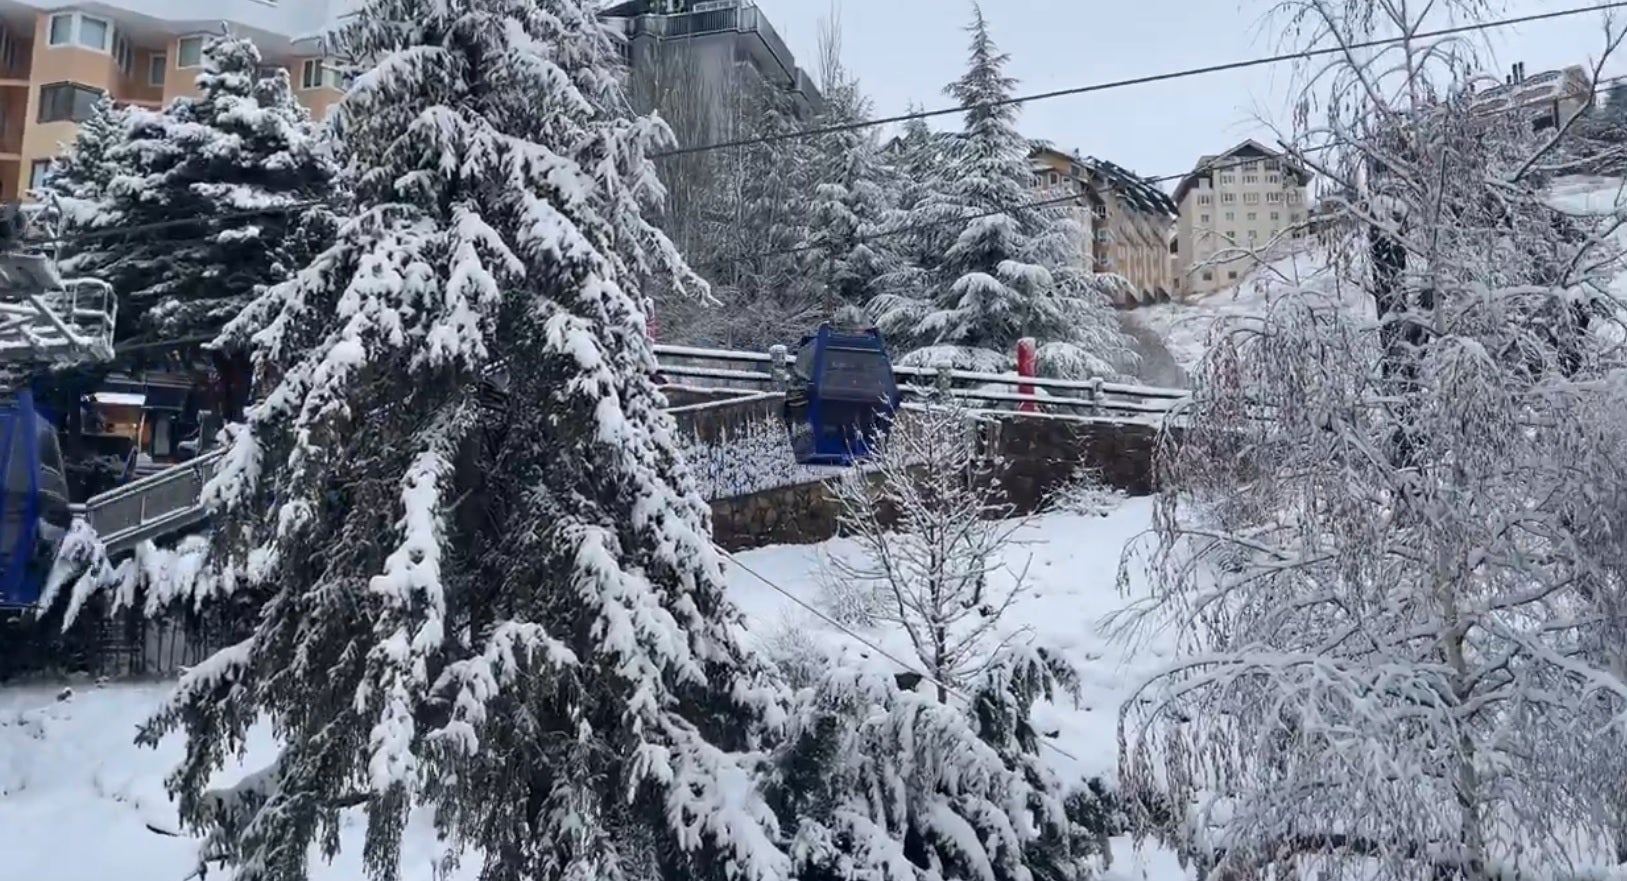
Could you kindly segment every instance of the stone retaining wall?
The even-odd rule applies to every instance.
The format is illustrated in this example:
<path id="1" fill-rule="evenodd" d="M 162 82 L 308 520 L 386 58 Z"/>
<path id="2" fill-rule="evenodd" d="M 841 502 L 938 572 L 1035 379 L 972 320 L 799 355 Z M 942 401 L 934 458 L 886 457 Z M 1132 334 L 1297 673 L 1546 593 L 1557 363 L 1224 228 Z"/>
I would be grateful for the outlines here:
<path id="1" fill-rule="evenodd" d="M 981 434 L 983 450 L 998 460 L 997 473 L 1009 502 L 1020 514 L 1042 511 L 1053 494 L 1083 469 L 1093 470 L 1104 484 L 1138 497 L 1156 491 L 1155 459 L 1161 444 L 1175 440 L 1174 434 L 1151 426 L 1087 422 L 1014 413 L 987 421 Z M 727 550 L 735 551 L 773 544 L 813 544 L 837 535 L 838 504 L 825 481 L 814 481 L 715 500 L 711 504 L 715 541 Z"/>

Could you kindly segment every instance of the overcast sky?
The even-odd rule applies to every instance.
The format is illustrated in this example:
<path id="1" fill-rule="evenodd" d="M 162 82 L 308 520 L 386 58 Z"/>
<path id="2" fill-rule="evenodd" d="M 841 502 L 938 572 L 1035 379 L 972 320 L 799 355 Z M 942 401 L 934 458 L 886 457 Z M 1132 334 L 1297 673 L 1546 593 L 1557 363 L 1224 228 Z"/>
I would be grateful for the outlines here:
<path id="1" fill-rule="evenodd" d="M 1278 34 L 1261 28 L 1271 0 L 984 0 L 982 7 L 998 46 L 1012 56 L 1009 72 L 1019 80 L 1019 93 L 1033 93 L 1277 53 Z M 1200 154 L 1219 152 L 1252 135 L 1270 143 L 1270 131 L 1257 118 L 1285 123 L 1291 67 L 1285 64 L 1048 100 L 1024 106 L 1021 117 L 1023 134 L 1115 162 L 1149 177 L 1188 171 Z M 912 99 L 933 109 L 949 103 L 941 88 L 961 73 L 966 55 L 969 3 L 958 0 L 838 0 L 846 64 L 858 74 L 879 115 L 901 114 Z M 1514 61 L 1525 61 L 1528 74 L 1596 58 L 1603 44 L 1601 14 L 1590 14 L 1488 31 L 1483 38 L 1501 76 Z M 829 14 L 832 0 L 757 0 L 805 69 L 815 78 L 819 21 Z M 1498 18 L 1592 5 L 1601 0 L 1508 0 Z M 1626 50 L 1609 59 L 1604 76 L 1627 74 Z M 933 124 L 944 127 L 959 125 L 958 117 L 944 117 Z"/>

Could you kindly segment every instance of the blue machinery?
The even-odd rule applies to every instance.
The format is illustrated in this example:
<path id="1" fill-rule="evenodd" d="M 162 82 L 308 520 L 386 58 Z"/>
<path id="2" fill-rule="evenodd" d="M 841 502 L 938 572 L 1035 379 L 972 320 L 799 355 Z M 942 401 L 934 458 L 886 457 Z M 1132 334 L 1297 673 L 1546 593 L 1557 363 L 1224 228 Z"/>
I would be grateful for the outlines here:
<path id="1" fill-rule="evenodd" d="M 110 360 L 117 303 L 108 284 L 94 279 L 62 279 L 51 258 L 24 250 L 24 216 L 17 205 L 0 208 L 0 390 L 0 461 L 4 462 L 0 487 L 0 612 L 26 610 L 36 603 L 71 516 L 63 464 L 54 426 L 37 412 L 28 385 L 35 374 L 51 367 Z"/>
<path id="2" fill-rule="evenodd" d="M 783 413 L 795 459 L 802 464 L 846 466 L 870 456 L 889 430 L 901 397 L 881 334 L 875 328 L 860 334 L 838 334 L 826 323 L 813 334 L 802 339 L 791 367 Z"/>

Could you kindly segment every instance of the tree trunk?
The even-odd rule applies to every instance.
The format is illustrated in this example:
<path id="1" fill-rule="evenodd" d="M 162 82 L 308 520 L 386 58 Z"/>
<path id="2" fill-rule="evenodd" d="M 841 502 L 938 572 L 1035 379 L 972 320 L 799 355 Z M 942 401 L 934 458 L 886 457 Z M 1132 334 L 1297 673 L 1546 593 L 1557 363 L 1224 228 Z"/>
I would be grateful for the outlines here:
<path id="1" fill-rule="evenodd" d="M 227 422 L 240 422 L 250 398 L 252 379 L 252 360 L 247 350 L 211 350 L 212 364 L 220 381 L 221 415 Z"/>

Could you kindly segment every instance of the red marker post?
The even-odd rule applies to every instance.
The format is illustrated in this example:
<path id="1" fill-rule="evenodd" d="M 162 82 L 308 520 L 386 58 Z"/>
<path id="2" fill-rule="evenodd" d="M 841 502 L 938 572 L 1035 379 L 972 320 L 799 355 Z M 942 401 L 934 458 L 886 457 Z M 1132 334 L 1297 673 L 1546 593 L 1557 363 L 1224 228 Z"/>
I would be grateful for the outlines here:
<path id="1" fill-rule="evenodd" d="M 1037 375 L 1037 345 L 1033 338 L 1025 337 L 1018 341 L 1016 354 L 1018 377 L 1031 378 Z M 1037 404 L 1032 400 L 1023 400 L 1018 405 L 1018 412 L 1032 413 L 1037 412 Z M 1035 388 L 1032 384 L 1018 383 L 1018 394 L 1031 398 L 1035 395 Z"/>

